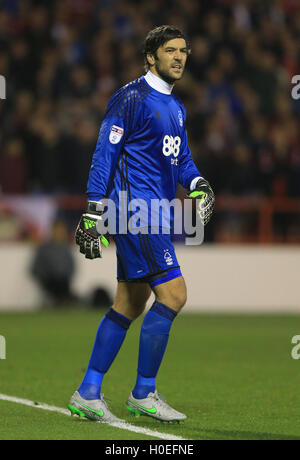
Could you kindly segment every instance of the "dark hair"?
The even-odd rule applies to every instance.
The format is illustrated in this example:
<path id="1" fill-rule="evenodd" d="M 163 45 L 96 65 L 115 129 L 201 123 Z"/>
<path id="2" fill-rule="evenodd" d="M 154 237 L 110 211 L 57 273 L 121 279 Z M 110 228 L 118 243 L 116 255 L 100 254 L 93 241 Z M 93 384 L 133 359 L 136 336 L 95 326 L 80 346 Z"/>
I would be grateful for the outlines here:
<path id="1" fill-rule="evenodd" d="M 174 26 L 166 25 L 161 26 L 157 27 L 149 32 L 144 42 L 143 46 L 144 66 L 146 71 L 150 70 L 149 69 L 149 64 L 147 58 L 147 54 L 151 54 L 155 56 L 158 49 L 162 45 L 170 40 L 177 38 L 183 38 L 186 42 L 188 50 L 188 53 L 190 53 L 190 47 L 187 39 L 183 32 L 179 29 Z"/>

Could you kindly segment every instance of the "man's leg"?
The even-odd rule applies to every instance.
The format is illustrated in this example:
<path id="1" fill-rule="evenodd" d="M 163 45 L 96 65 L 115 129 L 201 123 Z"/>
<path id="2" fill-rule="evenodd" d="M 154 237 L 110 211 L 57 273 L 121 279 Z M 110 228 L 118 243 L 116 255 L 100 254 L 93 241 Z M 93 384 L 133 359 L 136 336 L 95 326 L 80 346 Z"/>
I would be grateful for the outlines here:
<path id="1" fill-rule="evenodd" d="M 109 369 L 120 349 L 125 338 L 128 329 L 132 321 L 136 319 L 144 310 L 147 301 L 151 293 L 149 285 L 145 283 L 139 283 L 119 282 L 118 284 L 115 302 L 109 311 L 102 320 L 98 328 L 92 353 L 87 371 L 78 391 L 82 398 L 89 400 L 100 399 L 102 381 L 105 374 Z"/>
<path id="2" fill-rule="evenodd" d="M 186 419 L 186 415 L 172 408 L 156 390 L 155 380 L 167 346 L 170 330 L 174 319 L 186 302 L 186 287 L 183 277 L 180 276 L 167 282 L 156 285 L 152 284 L 156 299 L 151 308 L 147 313 L 144 319 L 141 331 L 139 352 L 138 373 L 136 384 L 132 393 L 130 394 L 126 405 L 129 412 L 136 415 L 147 415 L 162 421 L 173 422 L 179 422 Z"/>
<path id="3" fill-rule="evenodd" d="M 150 392 L 154 394 L 156 387 L 154 383 L 166 349 L 169 337 L 169 333 L 174 319 L 186 302 L 186 287 L 184 279 L 181 276 L 170 281 L 153 287 L 155 297 L 155 301 L 150 309 L 147 313 L 144 319 L 141 331 L 137 381 L 134 389 L 132 393 L 135 399 L 143 399 L 147 397 Z"/>

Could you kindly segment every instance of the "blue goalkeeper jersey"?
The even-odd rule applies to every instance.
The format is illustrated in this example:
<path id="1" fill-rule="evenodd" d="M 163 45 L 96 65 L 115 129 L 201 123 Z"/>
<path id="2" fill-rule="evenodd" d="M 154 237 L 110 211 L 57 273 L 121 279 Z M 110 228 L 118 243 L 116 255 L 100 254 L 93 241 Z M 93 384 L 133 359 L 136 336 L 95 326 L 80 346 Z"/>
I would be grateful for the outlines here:
<path id="1" fill-rule="evenodd" d="M 120 192 L 125 190 L 128 202 L 137 199 L 142 199 L 150 205 L 152 199 L 160 200 L 165 199 L 171 202 L 176 196 L 178 182 L 189 191 L 193 180 L 201 175 L 195 165 L 188 144 L 185 126 L 186 112 L 182 102 L 175 96 L 171 94 L 165 94 L 155 89 L 148 84 L 144 75 L 119 90 L 111 97 L 102 123 L 90 171 L 87 192 L 89 200 L 99 201 L 104 198 L 109 198 L 115 202 L 116 207 L 119 211 L 120 197 Z"/>

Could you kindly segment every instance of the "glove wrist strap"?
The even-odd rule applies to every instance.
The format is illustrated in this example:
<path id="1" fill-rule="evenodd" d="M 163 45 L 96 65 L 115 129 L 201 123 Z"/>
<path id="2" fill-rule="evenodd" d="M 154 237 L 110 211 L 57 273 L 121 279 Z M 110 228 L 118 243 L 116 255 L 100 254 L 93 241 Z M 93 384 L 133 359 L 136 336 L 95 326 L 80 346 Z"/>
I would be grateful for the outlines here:
<path id="1" fill-rule="evenodd" d="M 99 202 L 95 201 L 88 201 L 87 206 L 86 212 L 94 215 L 101 216 L 104 212 L 104 206 L 102 202 L 100 200 Z"/>
<path id="2" fill-rule="evenodd" d="M 202 185 L 209 185 L 207 180 L 202 177 L 203 178 L 199 178 L 196 184 L 195 189 L 198 189 L 196 188 Z"/>

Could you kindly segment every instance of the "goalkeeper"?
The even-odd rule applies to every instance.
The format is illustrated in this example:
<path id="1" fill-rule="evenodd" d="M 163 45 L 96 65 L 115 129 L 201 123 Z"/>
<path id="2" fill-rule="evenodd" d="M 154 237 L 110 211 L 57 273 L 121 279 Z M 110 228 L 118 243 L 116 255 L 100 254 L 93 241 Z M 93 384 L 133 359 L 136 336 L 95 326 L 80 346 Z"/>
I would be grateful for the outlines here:
<path id="1" fill-rule="evenodd" d="M 190 197 L 201 197 L 199 213 L 204 225 L 208 222 L 213 211 L 214 195 L 209 183 L 201 176 L 192 159 L 185 128 L 186 113 L 182 102 L 172 94 L 173 84 L 182 77 L 189 52 L 187 40 L 181 31 L 171 26 L 161 26 L 151 31 L 146 38 L 144 46 L 144 57 L 146 74 L 117 91 L 110 100 L 102 123 L 89 177 L 87 190 L 88 198 L 87 209 L 80 220 L 76 233 L 76 242 L 85 256 L 90 259 L 102 257 L 102 246 L 108 246 L 107 237 L 98 233 L 97 226 L 103 212 L 103 201 L 106 197 L 113 201 L 119 214 L 119 192 L 126 192 L 125 196 L 128 201 L 141 198 L 150 206 L 152 199 L 166 199 L 170 202 L 175 198 L 178 181 L 187 191 Z M 101 393 L 102 381 L 119 351 L 131 323 L 142 314 L 151 292 L 156 296 L 151 308 L 144 317 L 140 337 L 138 366 L 136 383 L 129 396 L 126 405 L 129 412 L 136 415 L 147 415 L 163 421 L 183 421 L 187 416 L 172 408 L 157 391 L 156 379 L 167 345 L 170 331 L 174 320 L 186 302 L 186 287 L 169 234 L 151 234 L 150 230 L 146 233 L 117 233 L 112 236 L 116 245 L 118 286 L 114 303 L 99 325 L 88 367 L 82 382 L 71 398 L 69 405 L 70 413 L 109 423 L 118 420 L 109 409 Z"/>

